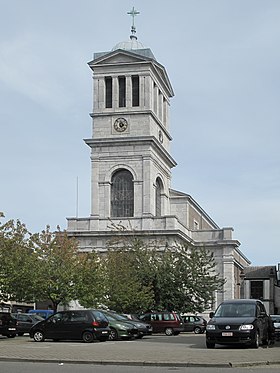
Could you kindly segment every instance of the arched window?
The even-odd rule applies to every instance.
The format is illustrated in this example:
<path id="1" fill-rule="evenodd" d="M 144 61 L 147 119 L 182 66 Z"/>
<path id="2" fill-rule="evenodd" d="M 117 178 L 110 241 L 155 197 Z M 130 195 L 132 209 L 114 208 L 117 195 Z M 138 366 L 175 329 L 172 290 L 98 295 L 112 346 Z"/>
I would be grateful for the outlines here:
<path id="1" fill-rule="evenodd" d="M 119 170 L 113 174 L 112 178 L 111 189 L 111 217 L 132 217 L 134 213 L 134 194 L 133 179 L 132 175 L 129 171 L 125 170 Z"/>
<path id="2" fill-rule="evenodd" d="M 158 177 L 156 180 L 156 185 L 155 196 L 156 216 L 161 216 L 161 201 L 162 187 L 162 183 L 160 179 Z"/>

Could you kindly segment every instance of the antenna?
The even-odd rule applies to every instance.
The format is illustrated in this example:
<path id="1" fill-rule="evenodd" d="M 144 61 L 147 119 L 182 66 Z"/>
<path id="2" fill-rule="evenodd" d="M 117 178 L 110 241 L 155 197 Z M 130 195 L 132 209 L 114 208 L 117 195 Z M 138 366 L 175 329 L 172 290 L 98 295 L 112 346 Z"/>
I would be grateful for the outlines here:
<path id="1" fill-rule="evenodd" d="M 79 184 L 78 177 L 77 175 L 76 182 L 76 218 L 78 218 L 78 200 L 79 188 Z"/>

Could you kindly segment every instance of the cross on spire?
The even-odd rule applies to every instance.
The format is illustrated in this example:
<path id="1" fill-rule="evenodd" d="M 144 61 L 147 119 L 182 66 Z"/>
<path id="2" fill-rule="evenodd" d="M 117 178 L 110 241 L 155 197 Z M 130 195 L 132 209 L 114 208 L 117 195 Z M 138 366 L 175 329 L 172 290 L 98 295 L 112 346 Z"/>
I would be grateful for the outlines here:
<path id="1" fill-rule="evenodd" d="M 135 22 L 135 16 L 140 14 L 140 12 L 136 11 L 137 10 L 133 7 L 131 11 L 126 13 L 132 16 L 132 23 L 131 32 L 133 37 L 135 37 L 136 30 L 134 20 Z"/>

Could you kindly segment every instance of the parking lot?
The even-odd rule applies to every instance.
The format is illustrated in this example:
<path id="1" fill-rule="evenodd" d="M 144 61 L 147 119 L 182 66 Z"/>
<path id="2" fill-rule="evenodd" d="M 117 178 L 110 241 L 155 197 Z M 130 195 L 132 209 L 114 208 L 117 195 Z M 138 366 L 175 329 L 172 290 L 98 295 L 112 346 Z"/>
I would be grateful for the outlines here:
<path id="1" fill-rule="evenodd" d="M 191 366 L 214 366 L 221 367 L 226 366 L 263 365 L 280 363 L 280 356 L 279 352 L 280 342 L 278 342 L 272 347 L 265 348 L 261 347 L 257 350 L 252 348 L 240 347 L 217 346 L 214 350 L 208 350 L 205 346 L 205 334 L 196 335 L 192 333 L 183 333 L 177 336 L 154 335 L 146 337 L 140 340 L 121 341 L 96 342 L 89 344 L 77 341 L 69 341 L 57 342 L 49 341 L 37 343 L 30 339 L 28 335 L 11 339 L 0 337 L 0 360 L 25 361 L 65 362 L 84 363 L 107 364 L 144 365 L 164 365 Z"/>

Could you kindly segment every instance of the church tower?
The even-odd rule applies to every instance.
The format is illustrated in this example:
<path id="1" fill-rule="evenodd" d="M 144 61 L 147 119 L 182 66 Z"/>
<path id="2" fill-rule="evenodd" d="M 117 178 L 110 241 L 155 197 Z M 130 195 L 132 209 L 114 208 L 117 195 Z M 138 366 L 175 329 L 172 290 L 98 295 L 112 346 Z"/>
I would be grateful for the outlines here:
<path id="1" fill-rule="evenodd" d="M 134 9 L 130 13 L 133 17 L 130 40 L 116 45 L 110 52 L 96 53 L 89 65 L 93 72 L 93 87 L 92 138 L 85 140 L 86 144 L 91 148 L 91 167 L 92 171 L 91 198 L 91 216 L 99 219 L 116 218 L 139 218 L 166 215 L 170 213 L 168 204 L 171 174 L 171 170 L 176 164 L 169 153 L 171 137 L 169 131 L 169 100 L 174 94 L 164 67 L 158 63 L 150 49 L 144 48 L 135 35 L 134 16 L 138 13 Z"/>
<path id="2" fill-rule="evenodd" d="M 170 145 L 171 141 L 169 117 L 170 100 L 174 94 L 165 67 L 158 62 L 149 48 L 145 48 L 137 39 L 134 18 L 138 13 L 134 8 L 129 13 L 133 17 L 130 40 L 118 44 L 109 52 L 95 53 L 89 66 L 93 73 L 93 89 L 92 136 L 84 141 L 90 147 L 91 173 L 91 205 L 89 217 L 80 217 L 68 218 L 67 233 L 69 237 L 77 237 L 80 251 L 107 251 L 109 241 L 117 235 L 138 237 L 149 246 L 153 247 L 156 241 L 158 249 L 180 245 L 189 245 L 198 249 L 204 247 L 213 252 L 216 263 L 216 270 L 226 281 L 223 291 L 216 294 L 216 305 L 225 299 L 240 298 L 240 272 L 251 263 L 239 249 L 240 242 L 232 238 L 233 228 L 220 228 L 190 195 L 171 188 L 171 173 L 176 164 L 170 153 Z M 121 223 L 125 228 L 120 232 L 113 228 Z"/>

